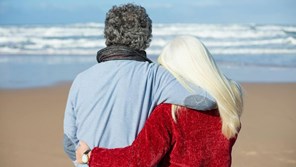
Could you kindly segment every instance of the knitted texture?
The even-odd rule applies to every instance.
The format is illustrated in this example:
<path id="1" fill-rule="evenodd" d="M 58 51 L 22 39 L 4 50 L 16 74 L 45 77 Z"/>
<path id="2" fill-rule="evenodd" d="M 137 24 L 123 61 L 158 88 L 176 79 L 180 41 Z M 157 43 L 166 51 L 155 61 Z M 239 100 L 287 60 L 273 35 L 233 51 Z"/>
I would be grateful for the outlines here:
<path id="1" fill-rule="evenodd" d="M 92 150 L 89 166 L 94 167 L 114 166 L 115 167 L 121 166 L 126 167 L 153 167 L 158 164 L 162 167 L 178 167 L 182 166 L 191 167 L 226 167 L 231 166 L 231 151 L 236 138 L 226 139 L 221 132 L 221 120 L 217 110 L 202 112 L 185 108 L 181 108 L 177 115 L 177 122 L 173 121 L 171 113 L 171 104 L 161 104 L 155 108 L 145 125 L 131 146 L 128 146 L 124 148 L 106 149 L 97 147 Z"/>

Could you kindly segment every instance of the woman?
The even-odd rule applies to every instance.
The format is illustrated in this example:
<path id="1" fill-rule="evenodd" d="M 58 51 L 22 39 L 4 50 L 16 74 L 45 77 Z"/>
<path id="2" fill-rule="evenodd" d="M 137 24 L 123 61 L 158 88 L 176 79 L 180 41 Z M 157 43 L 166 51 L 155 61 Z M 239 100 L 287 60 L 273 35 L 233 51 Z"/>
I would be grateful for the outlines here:
<path id="1" fill-rule="evenodd" d="M 240 86 L 235 82 L 225 77 L 217 67 L 211 55 L 202 43 L 194 37 L 186 36 L 182 36 L 175 39 L 167 44 L 159 57 L 158 62 L 169 71 L 189 90 L 193 90 L 194 86 L 200 86 L 212 95 L 215 99 L 218 105 L 218 109 L 213 110 L 206 112 L 202 112 L 171 104 L 162 104 L 156 107 L 132 145 L 124 148 L 108 149 L 95 147 L 88 155 L 90 159 L 89 163 L 90 167 L 105 166 L 155 166 L 158 164 L 162 166 L 231 166 L 231 150 L 240 129 L 240 116 L 242 112 L 243 101 Z M 82 142 L 76 153 L 77 161 L 81 160 L 82 154 L 88 147 Z"/>

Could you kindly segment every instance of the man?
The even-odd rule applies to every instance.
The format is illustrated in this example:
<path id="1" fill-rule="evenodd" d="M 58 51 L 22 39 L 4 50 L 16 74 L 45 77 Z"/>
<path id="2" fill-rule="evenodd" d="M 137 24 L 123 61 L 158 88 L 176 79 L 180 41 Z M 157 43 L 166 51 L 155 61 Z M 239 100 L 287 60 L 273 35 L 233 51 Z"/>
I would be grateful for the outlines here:
<path id="1" fill-rule="evenodd" d="M 75 79 L 71 87 L 66 108 L 64 122 L 64 147 L 65 151 L 72 160 L 75 161 L 75 153 L 79 140 L 85 141 L 91 148 L 98 146 L 110 148 L 121 147 L 131 144 L 143 126 L 146 120 L 155 106 L 164 102 L 177 104 L 201 110 L 205 110 L 213 108 L 217 105 L 206 92 L 199 88 L 195 89 L 193 94 L 189 92 L 167 71 L 158 65 L 151 62 L 146 56 L 145 49 L 149 47 L 152 36 L 152 23 L 144 8 L 140 6 L 132 4 L 128 4 L 120 6 L 115 6 L 107 13 L 104 32 L 106 40 L 107 47 L 99 51 L 97 55 L 97 59 L 99 63 L 79 74 Z"/>

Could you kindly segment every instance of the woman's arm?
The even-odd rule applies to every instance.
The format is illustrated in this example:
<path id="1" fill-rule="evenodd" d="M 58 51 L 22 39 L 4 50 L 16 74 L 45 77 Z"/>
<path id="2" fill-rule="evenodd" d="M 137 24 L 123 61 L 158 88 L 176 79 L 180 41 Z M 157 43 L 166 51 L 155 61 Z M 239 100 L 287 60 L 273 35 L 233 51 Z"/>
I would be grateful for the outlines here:
<path id="1" fill-rule="evenodd" d="M 122 148 L 109 149 L 96 147 L 91 152 L 89 164 L 90 167 L 114 166 L 136 166 L 147 167 L 156 166 L 159 162 L 169 150 L 172 144 L 172 129 L 173 123 L 171 115 L 171 104 L 161 104 L 154 110 L 137 137 L 133 143 L 129 146 Z"/>

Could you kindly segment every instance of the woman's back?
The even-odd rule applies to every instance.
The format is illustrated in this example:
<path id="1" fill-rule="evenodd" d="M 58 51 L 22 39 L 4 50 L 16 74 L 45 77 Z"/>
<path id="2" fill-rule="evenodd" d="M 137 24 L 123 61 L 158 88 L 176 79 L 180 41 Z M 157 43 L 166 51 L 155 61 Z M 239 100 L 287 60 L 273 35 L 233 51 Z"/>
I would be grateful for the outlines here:
<path id="1" fill-rule="evenodd" d="M 200 112 L 186 108 L 180 108 L 177 115 L 177 122 L 173 124 L 172 145 L 170 152 L 165 156 L 161 163 L 161 166 L 197 166 L 216 167 L 231 166 L 231 153 L 232 147 L 236 139 L 234 138 L 229 140 L 222 134 L 221 129 L 221 119 L 218 110 L 204 111 Z M 158 111 L 160 115 L 165 115 L 169 117 L 171 122 L 172 120 L 171 113 L 171 105 L 167 104 L 164 104 L 158 107 L 158 109 L 163 111 L 154 110 L 156 115 Z"/>

